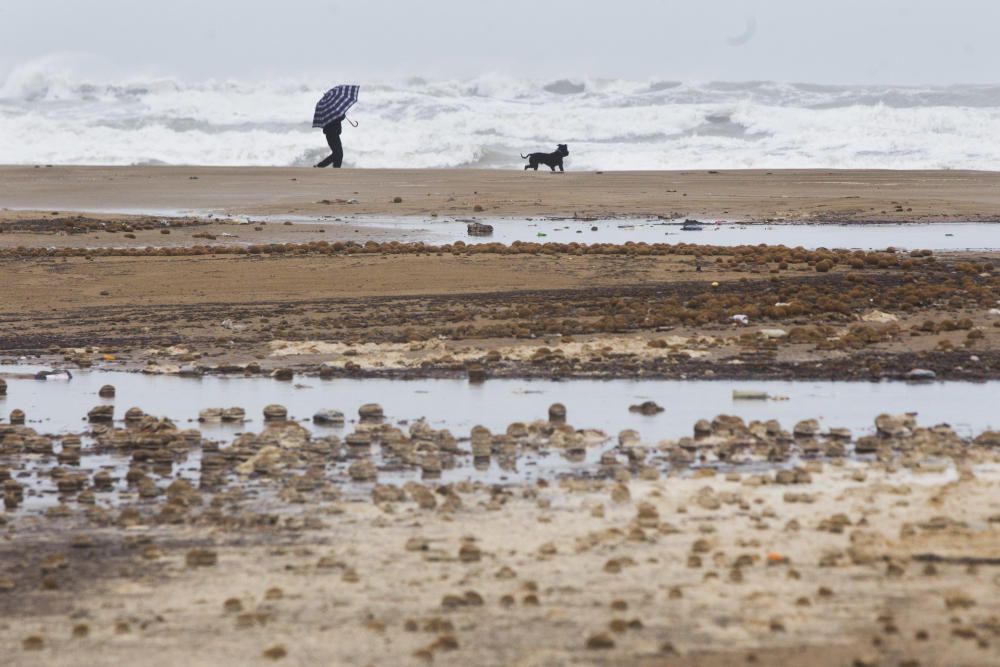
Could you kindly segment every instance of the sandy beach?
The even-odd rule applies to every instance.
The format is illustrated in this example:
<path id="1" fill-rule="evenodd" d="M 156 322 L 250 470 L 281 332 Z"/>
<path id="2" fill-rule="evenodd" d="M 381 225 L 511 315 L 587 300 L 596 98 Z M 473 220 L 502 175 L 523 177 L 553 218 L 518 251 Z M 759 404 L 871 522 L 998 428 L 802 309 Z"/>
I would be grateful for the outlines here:
<path id="1" fill-rule="evenodd" d="M 0 167 L 0 208 L 57 211 L 173 212 L 189 210 L 251 215 L 431 215 L 556 216 L 681 216 L 753 220 L 900 221 L 960 220 L 1000 220 L 1000 172 L 932 171 L 817 170 L 559 173 L 477 170 L 328 170 L 285 168 L 179 167 Z"/>
<path id="2" fill-rule="evenodd" d="M 18 665 L 122 664 L 457 665 L 708 667 L 739 664 L 831 666 L 996 666 L 1000 639 L 997 551 L 1000 546 L 1000 438 L 995 431 L 964 433 L 906 415 L 882 416 L 863 433 L 808 419 L 789 424 L 733 419 L 711 404 L 686 438 L 655 440 L 626 429 L 598 433 L 585 414 L 562 414 L 545 399 L 503 430 L 451 429 L 367 406 L 323 436 L 286 417 L 294 404 L 247 416 L 239 405 L 224 414 L 240 430 L 220 442 L 197 429 L 224 419 L 219 395 L 197 415 L 142 414 L 142 395 L 87 395 L 95 410 L 67 416 L 80 427 L 60 433 L 25 406 L 33 373 L 5 368 L 64 368 L 85 374 L 138 372 L 196 389 L 209 377 L 293 388 L 366 379 L 453 378 L 474 387 L 497 379 L 849 380 L 890 383 L 1000 380 L 1000 256 L 996 251 L 844 250 L 759 245 L 566 243 L 400 243 L 392 229 L 325 224 L 307 218 L 543 217 L 585 219 L 651 216 L 786 222 L 895 223 L 972 222 L 1000 221 L 1000 174 L 987 172 L 775 171 L 568 173 L 172 167 L 1 167 L 0 174 L 0 469 L 5 507 L 0 517 L 0 652 Z M 526 478 L 542 455 L 565 459 L 573 473 Z M 978 384 L 988 414 L 994 384 Z M 671 405 L 634 406 L 653 415 Z"/>
<path id="3" fill-rule="evenodd" d="M 1 0 L 0 76 L 0 667 L 1000 667 L 1000 40 L 1000 2 L 877 2 L 383 2 L 220 0 L 204 3 Z"/>

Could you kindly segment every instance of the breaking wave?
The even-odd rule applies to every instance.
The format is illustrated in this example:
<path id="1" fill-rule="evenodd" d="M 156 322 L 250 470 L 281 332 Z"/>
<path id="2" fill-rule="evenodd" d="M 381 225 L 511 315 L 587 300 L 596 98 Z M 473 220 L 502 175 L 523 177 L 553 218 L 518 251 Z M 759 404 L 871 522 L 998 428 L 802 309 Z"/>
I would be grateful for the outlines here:
<path id="1" fill-rule="evenodd" d="M 485 75 L 473 80 L 407 80 L 362 83 L 361 98 L 350 116 L 361 125 L 343 132 L 348 167 L 519 167 L 519 153 L 553 149 L 556 143 L 570 144 L 570 169 L 807 168 L 892 168 L 997 169 L 1000 158 L 1000 86 L 917 87 L 828 86 L 766 82 L 690 83 L 672 81 L 586 80 L 532 81 Z M 293 80 L 183 82 L 165 77 L 108 81 L 85 79 L 43 62 L 16 66 L 0 84 L 0 163 L 282 165 L 311 165 L 327 152 L 322 133 L 310 128 L 313 106 L 327 85 Z"/>

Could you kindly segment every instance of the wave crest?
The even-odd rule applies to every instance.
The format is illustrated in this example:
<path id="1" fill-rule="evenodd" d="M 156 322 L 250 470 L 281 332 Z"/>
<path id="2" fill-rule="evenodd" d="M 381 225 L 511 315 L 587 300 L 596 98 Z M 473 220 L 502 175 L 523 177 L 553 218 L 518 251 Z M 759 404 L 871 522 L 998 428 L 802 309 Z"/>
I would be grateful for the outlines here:
<path id="1" fill-rule="evenodd" d="M 363 82 L 360 101 L 351 115 L 362 124 L 344 131 L 348 164 L 370 167 L 519 167 L 521 152 L 553 149 L 556 143 L 570 143 L 569 169 L 645 169 L 751 167 L 963 168 L 994 169 L 1000 161 L 1000 86 L 917 87 L 829 86 L 767 82 L 681 82 L 658 80 L 527 80 L 492 74 L 465 80 L 406 79 Z M 77 57 L 64 54 L 17 66 L 0 82 L 0 163 L 142 163 L 248 165 L 304 165 L 325 153 L 322 135 L 310 129 L 312 108 L 326 85 L 292 80 L 186 82 L 164 77 L 101 79 L 80 76 Z"/>

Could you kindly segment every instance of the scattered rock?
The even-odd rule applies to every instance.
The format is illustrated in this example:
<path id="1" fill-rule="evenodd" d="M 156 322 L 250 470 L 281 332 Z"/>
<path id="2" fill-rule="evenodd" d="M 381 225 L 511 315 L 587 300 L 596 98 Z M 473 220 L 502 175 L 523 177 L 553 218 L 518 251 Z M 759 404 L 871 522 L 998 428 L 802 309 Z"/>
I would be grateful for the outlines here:
<path id="1" fill-rule="evenodd" d="M 467 232 L 469 236 L 489 236 L 493 234 L 494 229 L 492 225 L 476 222 L 469 222 L 467 225 Z M 482 211 L 481 207 L 478 208 Z"/>
<path id="2" fill-rule="evenodd" d="M 348 473 L 352 480 L 360 482 L 367 482 L 377 479 L 377 469 L 374 463 L 368 460 L 360 460 L 353 463 L 348 469 Z"/>
<path id="3" fill-rule="evenodd" d="M 218 558 L 217 552 L 213 550 L 205 548 L 193 548 L 186 554 L 186 563 L 188 567 L 197 567 L 212 566 L 216 565 Z"/>
<path id="4" fill-rule="evenodd" d="M 384 414 L 382 406 L 376 403 L 370 403 L 360 406 L 359 411 L 359 416 L 362 421 L 378 421 L 384 419 Z"/>
<path id="5" fill-rule="evenodd" d="M 470 364 L 467 369 L 468 378 L 470 383 L 481 383 L 486 381 L 487 377 L 486 369 L 480 364 Z"/>
<path id="6" fill-rule="evenodd" d="M 466 542 L 459 548 L 459 560 L 464 563 L 477 562 L 481 559 L 481 551 L 478 546 L 470 542 Z"/>
<path id="7" fill-rule="evenodd" d="M 103 398 L 111 398 L 115 397 L 116 393 L 116 389 L 113 385 L 107 384 L 109 385 L 104 385 L 99 389 L 98 395 Z"/>
<path id="8" fill-rule="evenodd" d="M 748 390 L 732 390 L 732 396 L 733 400 L 769 400 L 769 395 L 766 391 Z"/>
<path id="9" fill-rule="evenodd" d="M 586 646 L 588 650 L 607 650 L 615 647 L 615 642 L 607 633 L 598 633 L 592 635 L 587 639 Z"/>
<path id="10" fill-rule="evenodd" d="M 793 435 L 798 438 L 813 438 L 820 434 L 820 429 L 819 422 L 815 419 L 807 419 L 797 422 L 793 428 Z"/>
<path id="11" fill-rule="evenodd" d="M 284 646 L 279 644 L 279 645 L 272 646 L 262 652 L 263 657 L 273 660 L 277 660 L 285 658 L 287 655 L 287 650 Z"/>
<path id="12" fill-rule="evenodd" d="M 788 332 L 786 330 L 777 328 L 771 329 L 763 329 L 758 332 L 761 337 L 768 339 L 779 339 L 784 338 L 788 336 Z"/>
<path id="13" fill-rule="evenodd" d="M 25 638 L 22 642 L 22 648 L 27 651 L 37 651 L 43 649 L 45 644 L 43 638 L 37 635 L 33 635 Z"/>
<path id="14" fill-rule="evenodd" d="M 204 423 L 221 423 L 222 419 L 222 408 L 206 408 L 199 411 L 198 421 Z"/>
<path id="15" fill-rule="evenodd" d="M 269 404 L 263 410 L 263 414 L 265 422 L 272 422 L 287 421 L 287 409 L 285 406 L 278 404 Z"/>
<path id="16" fill-rule="evenodd" d="M 294 376 L 294 370 L 287 368 L 279 368 L 272 371 L 271 376 L 273 379 L 281 381 L 289 381 L 293 380 Z"/>
<path id="17" fill-rule="evenodd" d="M 314 414 L 312 419 L 314 423 L 324 425 L 341 425 L 345 423 L 345 418 L 343 412 L 332 409 L 321 409 Z"/>
<path id="18" fill-rule="evenodd" d="M 110 405 L 99 405 L 91 409 L 88 413 L 88 420 L 92 423 L 109 423 L 113 421 L 114 413 L 114 406 Z"/>
<path id="19" fill-rule="evenodd" d="M 664 408 L 653 401 L 649 400 L 639 404 L 630 406 L 628 411 L 639 413 L 645 415 L 654 415 L 664 411 Z"/>

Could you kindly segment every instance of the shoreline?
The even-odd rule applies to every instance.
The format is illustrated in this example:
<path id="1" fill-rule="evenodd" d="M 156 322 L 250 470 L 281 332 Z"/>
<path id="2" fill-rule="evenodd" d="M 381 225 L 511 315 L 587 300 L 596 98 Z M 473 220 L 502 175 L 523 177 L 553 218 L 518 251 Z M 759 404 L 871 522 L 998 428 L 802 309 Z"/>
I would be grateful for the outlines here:
<path id="1" fill-rule="evenodd" d="M 763 221 L 891 222 L 1000 221 L 1000 172 L 960 171 L 816 170 L 758 170 L 528 173 L 513 171 L 457 169 L 405 170 L 319 170 L 310 168 L 202 167 L 0 166 L 0 208 L 67 212 L 91 210 L 142 211 L 204 211 L 235 215 L 345 215 L 525 217 L 701 217 Z"/>

